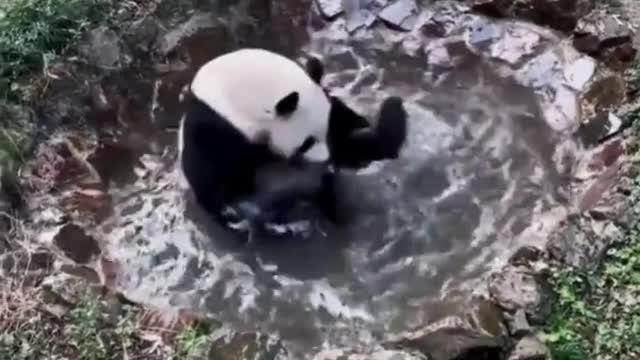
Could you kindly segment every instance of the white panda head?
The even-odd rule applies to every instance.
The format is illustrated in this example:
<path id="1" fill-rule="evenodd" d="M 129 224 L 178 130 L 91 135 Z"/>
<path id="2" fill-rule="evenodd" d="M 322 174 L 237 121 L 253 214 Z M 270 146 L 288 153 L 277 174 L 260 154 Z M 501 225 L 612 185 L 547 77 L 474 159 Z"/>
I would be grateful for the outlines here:
<path id="1" fill-rule="evenodd" d="M 327 161 L 330 156 L 327 140 L 331 103 L 323 89 L 311 79 L 305 70 L 295 62 L 281 55 L 262 49 L 242 49 L 219 56 L 202 66 L 196 74 L 191 85 L 193 95 L 224 117 L 253 143 L 267 140 L 271 150 L 288 159 L 301 152 L 304 159 L 315 162 Z"/>

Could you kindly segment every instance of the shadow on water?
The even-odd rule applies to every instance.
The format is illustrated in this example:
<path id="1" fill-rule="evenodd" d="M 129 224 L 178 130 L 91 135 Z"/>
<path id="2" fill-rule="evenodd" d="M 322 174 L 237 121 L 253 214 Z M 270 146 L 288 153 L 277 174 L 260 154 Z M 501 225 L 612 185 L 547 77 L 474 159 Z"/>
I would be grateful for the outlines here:
<path id="1" fill-rule="evenodd" d="M 128 126 L 121 136 L 132 145 L 128 153 L 118 155 L 132 161 L 125 166 L 100 169 L 102 173 L 113 174 L 112 193 L 117 211 L 101 228 L 111 240 L 109 251 L 124 272 L 118 286 L 132 299 L 164 307 L 185 308 L 226 321 L 236 328 L 277 333 L 298 349 L 308 349 L 326 341 L 341 345 L 366 342 L 387 332 L 404 330 L 438 317 L 424 306 L 468 296 L 483 285 L 484 275 L 537 230 L 534 217 L 566 202 L 567 175 L 555 164 L 554 155 L 560 135 L 545 123 L 535 92 L 496 72 L 481 58 L 452 41 L 456 67 L 432 64 L 422 52 L 413 53 L 398 45 L 384 48 L 389 31 L 381 27 L 371 30 L 373 36 L 349 41 L 331 41 L 338 30 L 330 27 L 316 32 L 304 50 L 322 54 L 327 65 L 326 85 L 359 111 L 373 120 L 383 99 L 390 94 L 403 97 L 410 116 L 410 135 L 400 160 L 373 165 L 360 173 L 344 173 L 342 201 L 354 218 L 346 228 L 335 228 L 323 221 L 314 222 L 308 237 L 247 245 L 216 225 L 194 204 L 192 195 L 181 188 L 174 168 L 176 125 L 184 109 L 178 99 L 195 66 L 161 75 L 129 74 L 127 83 L 105 80 L 106 92 L 124 94 L 130 110 L 123 115 Z M 212 48 L 209 34 L 197 33 L 184 44 L 194 66 L 223 51 Z"/>

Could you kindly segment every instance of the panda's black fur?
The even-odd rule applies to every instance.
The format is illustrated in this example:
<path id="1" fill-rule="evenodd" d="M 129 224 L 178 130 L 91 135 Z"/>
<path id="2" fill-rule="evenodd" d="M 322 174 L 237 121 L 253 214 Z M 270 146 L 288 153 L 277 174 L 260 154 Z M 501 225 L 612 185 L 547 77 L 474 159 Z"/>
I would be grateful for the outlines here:
<path id="1" fill-rule="evenodd" d="M 326 163 L 292 163 L 292 159 L 275 153 L 269 145 L 268 140 L 252 142 L 226 118 L 195 95 L 181 124 L 180 153 L 181 169 L 201 206 L 224 223 L 229 219 L 222 215 L 228 206 L 246 216 L 257 216 L 268 213 L 276 213 L 298 200 L 317 200 L 317 204 L 329 211 L 333 203 L 332 195 L 333 173 L 328 170 Z M 334 168 L 359 168 L 367 165 L 372 161 L 396 158 L 406 136 L 407 118 L 401 99 L 394 97 L 387 98 L 381 106 L 377 126 L 372 128 L 369 122 L 346 105 L 343 101 L 324 90 L 330 104 L 328 119 L 328 132 L 326 140 L 330 155 L 330 162 Z M 259 169 L 274 164 L 281 164 L 291 162 L 290 166 L 309 166 L 308 170 L 298 172 L 298 176 L 290 179 L 276 190 L 256 191 L 256 175 Z M 294 113 L 297 109 L 297 92 L 292 88 L 291 94 L 274 104 L 275 111 L 280 114 Z M 320 86 L 324 71 L 322 63 L 316 57 L 307 61 L 306 72 L 313 81 Z M 306 141 L 299 146 L 303 150 L 311 144 Z M 251 96 L 251 89 L 247 89 L 247 96 Z"/>

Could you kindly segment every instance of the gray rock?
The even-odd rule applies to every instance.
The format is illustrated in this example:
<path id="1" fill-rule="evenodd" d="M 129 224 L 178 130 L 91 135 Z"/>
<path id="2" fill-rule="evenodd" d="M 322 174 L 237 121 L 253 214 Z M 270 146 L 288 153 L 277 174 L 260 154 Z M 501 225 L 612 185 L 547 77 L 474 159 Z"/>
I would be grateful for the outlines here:
<path id="1" fill-rule="evenodd" d="M 353 350 L 345 349 L 332 349 L 319 352 L 313 358 L 313 360 L 431 360 L 420 354 L 415 354 L 402 351 L 390 350 L 375 350 L 364 353 Z"/>
<path id="2" fill-rule="evenodd" d="M 471 6 L 472 10 L 486 15 L 493 16 L 508 16 L 510 7 L 514 4 L 514 0 L 469 0 L 469 5 Z"/>
<path id="3" fill-rule="evenodd" d="M 547 245 L 547 248 L 551 256 L 556 259 L 583 271 L 595 270 L 605 255 L 607 248 L 617 240 L 614 236 L 610 238 L 603 236 L 599 236 L 593 232 L 586 218 L 577 215 L 570 218 L 566 226 L 552 235 Z"/>
<path id="4" fill-rule="evenodd" d="M 64 252 L 64 254 L 74 261 L 79 264 L 86 264 L 96 257 L 101 253 L 100 247 L 95 239 L 87 234 L 82 228 L 74 224 L 65 224 L 54 237 L 54 244 Z"/>
<path id="5" fill-rule="evenodd" d="M 207 360 L 247 359 L 245 360 L 269 360 L 276 359 L 286 354 L 286 350 L 278 339 L 264 334 L 252 333 L 233 333 L 220 336 L 214 335 L 214 339 L 208 353 Z"/>
<path id="6" fill-rule="evenodd" d="M 534 336 L 528 336 L 521 339 L 516 345 L 513 351 L 508 358 L 508 360 L 544 360 L 549 358 L 549 352 L 546 346 L 539 340 Z"/>
<path id="7" fill-rule="evenodd" d="M 321 14 L 328 19 L 331 20 L 342 14 L 343 11 L 342 0 L 315 0 L 315 4 L 316 3 Z"/>
<path id="8" fill-rule="evenodd" d="M 390 345 L 397 349 L 417 351 L 425 355 L 428 359 L 435 360 L 466 360 L 481 359 L 485 358 L 489 359 L 500 358 L 504 348 L 507 344 L 506 338 L 487 335 L 477 331 L 463 328 L 442 328 L 419 337 L 402 339 L 396 341 Z"/>
<path id="9" fill-rule="evenodd" d="M 376 16 L 374 12 L 370 10 L 365 8 L 360 8 L 362 9 L 357 9 L 352 12 L 347 14 L 346 19 L 346 27 L 348 32 L 352 33 L 359 29 L 363 28 L 367 28 L 371 26 L 376 20 Z"/>
<path id="10" fill-rule="evenodd" d="M 51 304 L 59 304 L 67 306 L 71 306 L 79 303 L 87 292 L 87 289 L 96 291 L 100 288 L 90 284 L 82 278 L 63 273 L 57 273 L 49 276 L 42 281 L 42 288 L 45 292 L 44 297 L 45 302 Z"/>
<path id="11" fill-rule="evenodd" d="M 541 25 L 546 25 L 559 30 L 566 31 L 571 31 L 576 25 L 579 19 L 593 9 L 593 1 L 589 0 L 467 0 L 467 2 L 473 10 L 490 16 L 505 16 L 521 18 L 529 20 Z"/>
<path id="12" fill-rule="evenodd" d="M 412 30 L 416 23 L 417 19 L 418 8 L 415 0 L 398 0 L 385 7 L 378 15 L 378 17 L 391 27 L 395 29 L 406 31 Z"/>
<path id="13" fill-rule="evenodd" d="M 571 31 L 576 25 L 579 19 L 593 9 L 594 1 L 590 0 L 516 0 L 512 6 L 510 15 L 530 20 L 541 25 L 547 25 L 553 28 L 563 31 Z"/>
<path id="14" fill-rule="evenodd" d="M 157 53 L 162 56 L 165 56 L 177 48 L 183 40 L 197 33 L 201 30 L 215 27 L 217 23 L 214 16 L 211 14 L 202 14 L 198 13 L 189 18 L 186 22 L 180 24 L 168 32 L 163 34 L 157 39 L 154 47 Z"/>
<path id="15" fill-rule="evenodd" d="M 544 251 L 538 248 L 531 246 L 523 246 L 514 252 L 514 253 L 509 259 L 509 264 L 516 266 L 529 266 L 534 263 L 544 259 L 545 255 Z"/>
<path id="16" fill-rule="evenodd" d="M 542 276 L 525 267 L 518 267 L 507 265 L 500 271 L 492 274 L 489 278 L 489 292 L 492 299 L 500 306 L 509 312 L 513 313 L 521 309 L 525 311 L 530 321 L 537 323 L 542 323 L 551 309 L 551 290 L 548 284 Z"/>
<path id="17" fill-rule="evenodd" d="M 435 3 L 431 9 L 432 13 L 425 23 L 422 28 L 422 33 L 427 36 L 434 37 L 445 37 L 458 30 L 461 26 L 463 17 L 467 12 L 468 8 L 458 3 L 452 2 Z"/>
<path id="18" fill-rule="evenodd" d="M 463 307 L 467 310 L 464 315 L 468 321 L 468 325 L 484 333 L 497 337 L 508 337 L 508 332 L 506 325 L 505 327 L 506 320 L 501 309 L 488 299 L 482 298 L 475 298 Z"/>
<path id="19" fill-rule="evenodd" d="M 139 52 L 138 56 L 144 56 L 148 54 L 162 30 L 162 27 L 160 23 L 156 18 L 149 16 L 136 21 L 132 25 L 125 35 L 124 39 L 125 41 L 131 49 Z"/>
<path id="20" fill-rule="evenodd" d="M 519 338 L 523 337 L 532 333 L 532 329 L 527 319 L 526 312 L 522 309 L 518 309 L 510 321 L 509 324 L 510 334 L 515 338 Z"/>
<path id="21" fill-rule="evenodd" d="M 101 26 L 88 32 L 79 46 L 79 53 L 92 65 L 104 70 L 120 70 L 127 62 L 127 60 L 120 43 L 120 39 L 116 33 L 105 26 Z"/>
<path id="22" fill-rule="evenodd" d="M 619 18 L 617 15 L 610 14 L 603 10 L 594 10 L 586 16 L 580 19 L 574 30 L 574 45 L 577 49 L 587 53 L 592 53 L 597 52 L 603 48 L 622 45 L 631 42 L 633 34 L 632 30 L 628 23 Z"/>
<path id="23" fill-rule="evenodd" d="M 4 242 L 0 240 L 0 282 L 10 278 L 19 279 L 23 286 L 34 286 L 42 281 L 51 271 L 54 262 L 54 258 L 53 254 L 47 251 L 42 251 L 31 253 L 21 249 L 15 250 L 8 247 L 4 248 Z"/>

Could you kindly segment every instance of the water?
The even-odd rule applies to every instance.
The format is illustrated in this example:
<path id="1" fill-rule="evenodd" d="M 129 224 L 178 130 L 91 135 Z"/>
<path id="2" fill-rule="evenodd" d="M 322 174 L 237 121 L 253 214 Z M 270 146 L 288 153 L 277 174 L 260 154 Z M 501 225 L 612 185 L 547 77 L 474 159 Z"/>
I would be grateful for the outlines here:
<path id="1" fill-rule="evenodd" d="M 569 173 L 576 145 L 561 128 L 554 128 L 543 118 L 550 110 L 538 87 L 518 85 L 507 70 L 481 56 L 492 44 L 470 52 L 461 32 L 442 41 L 425 41 L 418 30 L 405 35 L 381 27 L 346 37 L 341 21 L 314 33 L 302 50 L 323 55 L 327 70 L 325 84 L 349 104 L 373 120 L 384 97 L 394 94 L 403 97 L 409 116 L 409 139 L 399 160 L 372 165 L 359 173 L 345 173 L 342 200 L 353 221 L 345 228 L 335 228 L 323 221 L 314 222 L 309 237 L 247 246 L 211 222 L 181 187 L 175 169 L 175 131 L 158 131 L 158 124 L 177 123 L 180 87 L 193 71 L 171 73 L 155 80 L 153 91 L 141 100 L 151 110 L 146 119 L 154 130 L 138 129 L 140 135 L 150 139 L 153 146 L 136 153 L 142 157 L 128 164 L 112 186 L 116 214 L 97 229 L 107 234 L 109 254 L 119 266 L 118 286 L 130 299 L 172 309 L 185 309 L 222 320 L 235 329 L 264 331 L 281 336 L 292 350 L 307 354 L 321 345 L 363 345 L 442 317 L 439 310 L 484 290 L 485 276 L 520 246 L 541 240 L 565 210 Z M 545 46 L 558 45 L 550 34 Z M 460 30 L 474 19 L 461 19 Z M 510 25 L 499 23 L 497 30 L 502 31 Z M 544 51 L 544 47 L 528 54 L 533 56 Z"/>

